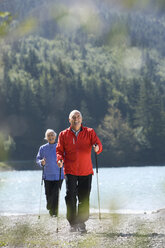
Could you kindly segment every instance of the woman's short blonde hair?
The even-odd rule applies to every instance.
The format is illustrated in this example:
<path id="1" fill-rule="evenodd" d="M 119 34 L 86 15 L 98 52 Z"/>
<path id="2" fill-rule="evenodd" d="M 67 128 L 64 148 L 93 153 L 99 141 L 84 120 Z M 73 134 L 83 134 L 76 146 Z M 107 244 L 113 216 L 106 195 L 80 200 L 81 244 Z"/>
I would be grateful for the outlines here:
<path id="1" fill-rule="evenodd" d="M 53 133 L 55 137 L 56 136 L 57 136 L 56 132 L 52 129 L 47 129 L 45 133 L 45 138 L 43 139 L 47 140 L 47 137 L 49 133 Z"/>

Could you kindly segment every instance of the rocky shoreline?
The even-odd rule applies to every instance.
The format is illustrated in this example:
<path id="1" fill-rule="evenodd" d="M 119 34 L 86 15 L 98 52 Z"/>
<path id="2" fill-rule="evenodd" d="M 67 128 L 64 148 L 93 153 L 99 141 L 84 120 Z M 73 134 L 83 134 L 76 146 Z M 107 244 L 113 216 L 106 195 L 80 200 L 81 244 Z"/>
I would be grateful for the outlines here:
<path id="1" fill-rule="evenodd" d="M 65 217 L 66 216 L 60 216 L 57 224 L 57 218 L 50 218 L 48 214 L 42 215 L 40 219 L 35 215 L 0 216 L 0 247 L 13 247 L 17 248 L 19 247 L 23 248 L 32 247 L 38 248 L 55 247 L 71 247 L 98 248 L 102 247 L 113 248 L 145 248 L 149 247 L 156 248 L 161 248 L 165 247 L 165 230 L 164 226 L 165 220 L 165 210 L 160 210 L 151 214 L 102 214 L 102 218 L 100 221 L 97 214 L 92 214 L 86 224 L 87 230 L 87 234 L 82 234 L 78 232 L 70 233 L 69 230 L 69 225 Z M 56 231 L 58 226 L 58 232 Z"/>

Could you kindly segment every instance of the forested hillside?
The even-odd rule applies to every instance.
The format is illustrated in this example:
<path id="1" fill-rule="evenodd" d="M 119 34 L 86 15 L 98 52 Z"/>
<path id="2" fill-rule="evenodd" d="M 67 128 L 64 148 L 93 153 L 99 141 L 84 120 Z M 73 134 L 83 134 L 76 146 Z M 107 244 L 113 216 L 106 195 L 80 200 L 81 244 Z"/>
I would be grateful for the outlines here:
<path id="1" fill-rule="evenodd" d="M 83 124 L 94 128 L 102 141 L 104 150 L 99 161 L 102 166 L 116 166 L 154 164 L 165 164 L 165 158 L 164 154 L 165 140 L 165 22 L 163 10 L 164 5 L 156 7 L 154 14 L 147 11 L 150 7 L 138 11 L 134 9 L 118 9 L 112 8 L 104 2 L 98 1 L 94 4 L 92 2 L 79 5 L 73 1 L 69 6 L 66 2 L 40 0 L 36 1 L 13 0 L 0 2 L 1 11 L 11 13 L 9 22 L 9 16 L 0 19 L 0 32 L 5 22 L 6 28 L 6 35 L 1 38 L 0 61 L 1 65 L 0 72 L 0 160 L 10 159 L 15 160 L 29 160 L 34 159 L 39 147 L 43 142 L 44 133 L 47 128 L 52 128 L 58 133 L 63 129 L 69 126 L 68 119 L 69 112 L 74 109 L 79 109 L 83 115 Z"/>

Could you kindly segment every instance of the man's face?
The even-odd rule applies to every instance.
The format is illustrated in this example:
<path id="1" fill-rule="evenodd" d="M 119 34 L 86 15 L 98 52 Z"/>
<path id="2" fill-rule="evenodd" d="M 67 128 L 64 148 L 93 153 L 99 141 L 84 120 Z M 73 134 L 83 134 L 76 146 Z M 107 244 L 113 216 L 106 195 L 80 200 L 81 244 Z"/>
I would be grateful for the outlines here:
<path id="1" fill-rule="evenodd" d="M 79 112 L 75 112 L 70 118 L 69 121 L 71 125 L 71 129 L 72 128 L 76 131 L 80 129 L 82 121 L 82 118 L 80 113 Z"/>
<path id="2" fill-rule="evenodd" d="M 55 142 L 56 137 L 55 134 L 53 132 L 51 132 L 47 134 L 47 139 L 50 144 L 56 143 Z"/>

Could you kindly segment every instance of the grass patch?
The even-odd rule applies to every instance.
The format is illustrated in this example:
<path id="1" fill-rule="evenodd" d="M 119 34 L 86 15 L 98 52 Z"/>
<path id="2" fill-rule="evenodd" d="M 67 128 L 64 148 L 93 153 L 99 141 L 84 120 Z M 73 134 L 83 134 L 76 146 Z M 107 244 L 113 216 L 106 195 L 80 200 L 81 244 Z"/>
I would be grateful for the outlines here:
<path id="1" fill-rule="evenodd" d="M 87 248 L 91 248 L 98 247 L 98 245 L 97 247 L 98 243 L 95 236 L 94 235 L 90 235 L 92 236 L 89 236 L 83 240 L 78 241 L 77 243 L 77 247 L 81 248 L 85 248 L 83 247 Z"/>

